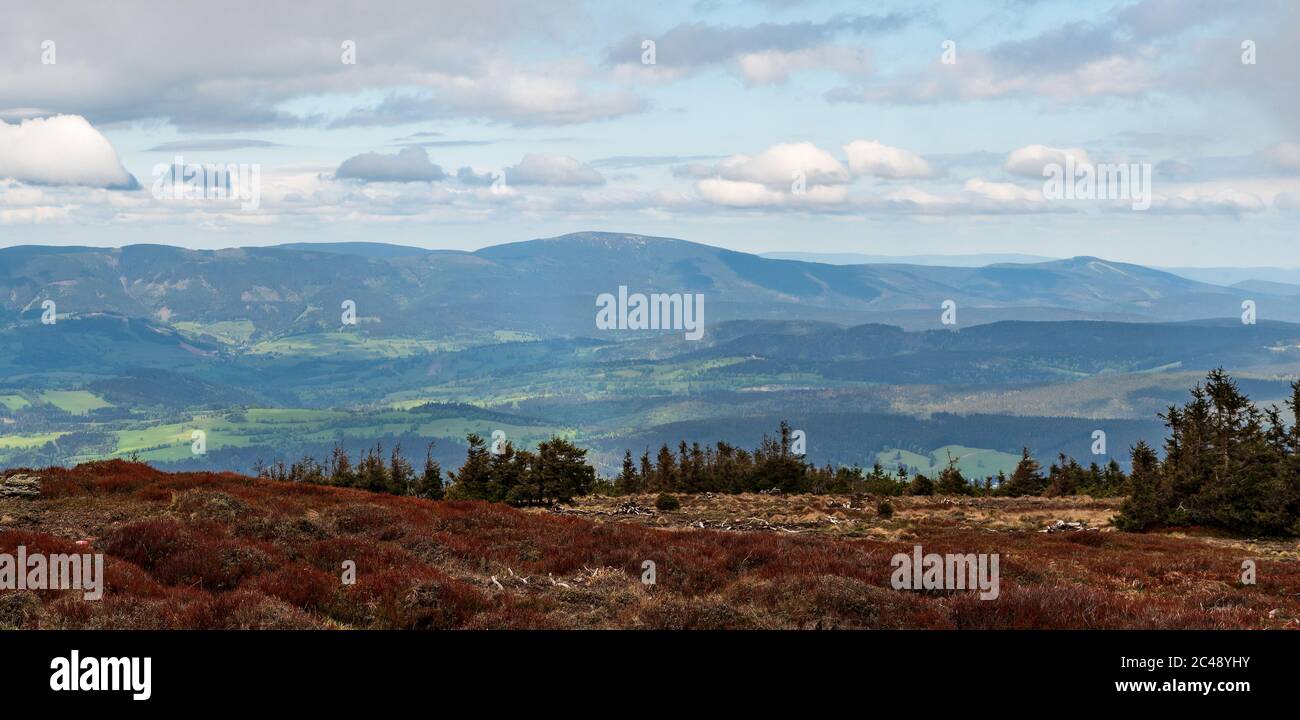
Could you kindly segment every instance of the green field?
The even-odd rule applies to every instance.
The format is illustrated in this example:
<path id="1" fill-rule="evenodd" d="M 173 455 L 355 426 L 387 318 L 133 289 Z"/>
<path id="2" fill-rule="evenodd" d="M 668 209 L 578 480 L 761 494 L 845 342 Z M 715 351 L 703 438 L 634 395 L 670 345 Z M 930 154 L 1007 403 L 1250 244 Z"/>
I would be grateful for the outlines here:
<path id="1" fill-rule="evenodd" d="M 299 357 L 336 357 L 342 355 L 353 359 L 370 358 L 399 358 L 457 349 L 458 345 L 448 342 L 406 337 L 373 337 L 350 331 L 339 331 L 287 336 L 255 343 L 246 350 L 248 354 L 254 356 Z"/>
<path id="2" fill-rule="evenodd" d="M 181 322 L 174 323 L 174 327 L 186 334 L 199 337 L 206 335 L 229 345 L 242 345 L 247 343 L 256 331 L 254 324 L 248 320 L 235 320 L 233 321 L 223 321 L 211 323 Z"/>
<path id="3" fill-rule="evenodd" d="M 899 449 L 885 449 L 877 455 L 876 461 L 889 471 L 901 464 L 906 466 L 913 472 L 918 472 L 933 478 L 948 465 L 949 457 L 953 458 L 963 476 L 969 479 L 996 476 L 1000 471 L 1009 476 L 1021 459 L 1019 455 L 991 450 L 954 445 L 948 445 L 936 449 L 925 455 Z"/>
<path id="4" fill-rule="evenodd" d="M 0 395 L 0 404 L 9 410 L 14 411 L 29 407 L 31 404 L 27 399 L 20 395 Z"/>
<path id="5" fill-rule="evenodd" d="M 48 442 L 54 441 L 67 433 L 59 432 L 53 432 L 44 434 L 30 435 L 0 435 L 0 450 L 15 450 L 41 446 Z"/>
<path id="6" fill-rule="evenodd" d="M 343 440 L 361 440 L 389 435 L 418 435 L 425 438 L 462 441 L 471 431 L 489 439 L 494 431 L 503 431 L 509 441 L 520 447 L 530 447 L 554 435 L 573 438 L 574 430 L 552 426 L 515 424 L 468 418 L 433 418 L 426 414 L 396 410 L 359 411 L 265 408 L 237 412 L 194 416 L 186 421 L 116 430 L 116 456 L 137 455 L 141 460 L 165 462 L 189 459 L 194 430 L 203 430 L 208 450 L 266 445 L 281 447 L 302 443 L 333 443 Z"/>
<path id="7" fill-rule="evenodd" d="M 113 406 L 94 394 L 85 390 L 55 391 L 40 392 L 40 400 L 73 414 L 84 414 L 92 410 Z"/>

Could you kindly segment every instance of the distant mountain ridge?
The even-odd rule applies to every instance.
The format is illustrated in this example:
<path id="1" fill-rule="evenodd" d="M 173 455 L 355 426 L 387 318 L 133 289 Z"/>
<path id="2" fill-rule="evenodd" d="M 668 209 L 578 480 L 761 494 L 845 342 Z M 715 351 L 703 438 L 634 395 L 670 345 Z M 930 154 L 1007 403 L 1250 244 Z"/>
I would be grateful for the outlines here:
<path id="1" fill-rule="evenodd" d="M 964 254 L 946 255 L 935 254 L 898 256 L 855 253 L 779 252 L 765 252 L 759 256 L 771 259 L 781 259 L 841 265 L 856 264 L 894 264 L 927 265 L 951 267 L 978 267 L 1002 263 L 1013 263 L 1022 264 L 1044 262 L 1059 259 L 1047 256 L 1013 253 Z"/>
<path id="2" fill-rule="evenodd" d="M 884 323 L 911 329 L 940 328 L 940 304 L 949 299 L 957 304 L 959 326 L 1006 320 L 1102 320 L 1163 322 L 1239 316 L 1242 299 L 1256 300 L 1260 319 L 1300 321 L 1300 296 L 1212 285 L 1151 268 L 1085 256 L 1027 264 L 998 263 L 981 267 L 948 267 L 900 264 L 839 265 L 767 258 L 684 240 L 618 233 L 588 232 L 491 246 L 474 252 L 423 249 L 373 243 L 307 244 L 192 251 L 163 245 L 132 245 L 117 249 L 20 246 L 0 250 L 0 322 L 33 322 L 40 316 L 42 300 L 55 300 L 59 313 L 113 313 L 165 323 L 251 322 L 255 338 L 339 328 L 342 302 L 355 301 L 360 329 L 369 334 L 440 337 L 506 331 L 542 337 L 579 336 L 594 333 L 595 297 L 625 284 L 633 292 L 704 293 L 707 323 L 739 319 L 827 321 L 839 324 Z"/>

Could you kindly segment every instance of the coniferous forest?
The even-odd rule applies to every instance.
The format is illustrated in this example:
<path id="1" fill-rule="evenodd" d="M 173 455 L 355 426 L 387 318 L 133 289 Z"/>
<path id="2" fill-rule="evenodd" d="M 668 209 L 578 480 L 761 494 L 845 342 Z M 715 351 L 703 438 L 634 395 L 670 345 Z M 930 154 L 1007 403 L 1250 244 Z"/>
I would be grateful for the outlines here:
<path id="1" fill-rule="evenodd" d="M 1201 525 L 1243 534 L 1275 535 L 1300 533 L 1300 423 L 1285 421 L 1285 413 L 1294 418 L 1300 405 L 1300 382 L 1294 383 L 1286 407 L 1257 408 L 1223 369 L 1216 369 L 1191 391 L 1191 401 L 1160 414 L 1169 434 L 1160 452 L 1141 441 L 1131 448 L 1131 471 L 1125 472 L 1117 461 L 1085 465 L 1061 453 L 1045 470 L 1027 447 L 1011 476 L 965 477 L 952 460 L 933 477 L 899 468 L 813 465 L 793 451 L 792 428 L 786 422 L 751 451 L 722 441 L 710 446 L 680 441 L 675 447 L 644 448 L 638 456 L 626 449 L 619 474 L 601 479 L 586 458 L 586 450 L 556 436 L 527 451 L 504 441 L 495 452 L 480 435 L 468 434 L 465 464 L 445 477 L 429 446 L 422 468 L 417 470 L 395 445 L 386 464 L 381 445 L 367 450 L 355 464 L 340 445 L 325 464 L 307 456 L 298 462 L 259 468 L 259 475 L 276 480 L 319 483 L 434 499 L 486 500 L 526 507 L 568 502 L 585 494 L 718 493 L 1022 496 L 1127 496 L 1115 524 L 1123 530 L 1138 531 L 1161 525 Z"/>

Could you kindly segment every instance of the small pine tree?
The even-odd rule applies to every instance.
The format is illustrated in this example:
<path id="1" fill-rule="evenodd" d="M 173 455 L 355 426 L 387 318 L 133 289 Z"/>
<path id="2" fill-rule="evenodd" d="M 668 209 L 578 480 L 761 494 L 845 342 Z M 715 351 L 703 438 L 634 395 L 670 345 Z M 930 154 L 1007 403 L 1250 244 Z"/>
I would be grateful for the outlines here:
<path id="1" fill-rule="evenodd" d="M 356 484 L 356 479 L 347 450 L 340 444 L 336 444 L 333 449 L 330 466 L 330 483 L 337 486 L 349 487 Z"/>
<path id="2" fill-rule="evenodd" d="M 630 450 L 625 450 L 625 454 L 622 465 L 622 469 L 616 481 L 616 489 L 621 494 L 632 494 L 640 492 L 640 478 L 630 452 Z"/>
<path id="3" fill-rule="evenodd" d="M 1164 490 L 1161 486 L 1159 460 L 1153 450 L 1144 441 L 1139 441 L 1131 450 L 1131 462 L 1132 468 L 1128 478 L 1132 488 L 1130 496 L 1125 500 L 1121 507 L 1120 515 L 1112 520 L 1116 527 L 1128 531 L 1140 531 L 1164 521 L 1164 514 L 1162 497 Z"/>
<path id="4" fill-rule="evenodd" d="M 947 467 L 940 471 L 935 489 L 936 493 L 948 495 L 967 495 L 971 493 L 971 487 L 958 468 L 956 459 L 949 454 Z"/>
<path id="5" fill-rule="evenodd" d="M 1041 494 L 1045 487 L 1046 480 L 1042 473 L 1040 464 L 1030 454 L 1026 446 L 1022 451 L 1022 458 L 1003 488 L 1003 494 L 1012 496 L 1033 495 Z"/>
<path id="6" fill-rule="evenodd" d="M 908 487 L 908 494 L 916 496 L 929 496 L 935 494 L 935 483 L 930 478 L 920 473 L 916 473 L 913 477 Z"/>
<path id="7" fill-rule="evenodd" d="M 490 481 L 492 476 L 491 467 L 491 457 L 484 438 L 474 433 L 468 433 L 467 438 L 467 453 L 465 462 L 458 471 L 450 474 L 454 482 L 447 496 L 456 499 L 493 499 Z"/>
<path id="8" fill-rule="evenodd" d="M 427 448 L 423 472 L 415 485 L 414 494 L 419 497 L 434 500 L 441 500 L 444 496 L 444 488 L 441 468 L 439 463 L 433 459 L 434 442 L 430 442 Z"/>
<path id="9" fill-rule="evenodd" d="M 413 486 L 415 479 L 414 472 L 410 462 L 402 456 L 400 442 L 394 444 L 390 458 L 390 465 L 387 484 L 389 493 L 403 495 L 413 494 Z"/>

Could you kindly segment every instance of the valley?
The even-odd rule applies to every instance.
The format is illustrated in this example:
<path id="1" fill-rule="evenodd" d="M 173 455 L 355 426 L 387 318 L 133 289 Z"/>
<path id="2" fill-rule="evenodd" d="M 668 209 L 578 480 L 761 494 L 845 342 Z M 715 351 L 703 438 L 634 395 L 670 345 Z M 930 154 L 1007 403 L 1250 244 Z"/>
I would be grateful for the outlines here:
<path id="1" fill-rule="evenodd" d="M 428 450 L 449 469 L 463 459 L 466 434 L 502 435 L 522 448 L 556 435 L 586 446 L 601 473 L 613 473 L 623 453 L 688 440 L 752 445 L 784 420 L 807 434 L 809 460 L 817 464 L 904 467 L 933 475 L 950 456 L 976 478 L 1008 471 L 1025 447 L 1042 459 L 1062 453 L 1088 461 L 1127 463 L 1128 446 L 1161 437 L 1160 413 L 1211 367 L 1227 367 L 1262 405 L 1281 401 L 1300 364 L 1300 326 L 1295 297 L 1253 295 L 1265 310 L 1256 324 L 1242 324 L 1233 314 L 1245 291 L 1092 258 L 967 267 L 908 265 L 830 265 L 745 255 L 685 241 L 608 233 L 583 233 L 462 253 L 354 243 L 332 248 L 304 245 L 210 251 L 134 245 L 119 250 L 0 248 L 0 466 L 66 464 L 106 458 L 134 458 L 168 468 L 249 472 L 258 465 L 327 455 L 336 443 L 354 451 L 378 443 L 420 457 Z M 709 313 L 698 341 L 674 331 L 600 329 L 598 298 L 611 284 L 707 296 Z M 956 298 L 957 326 L 941 325 L 940 299 Z M 1091 442 L 1096 429 L 1107 434 L 1108 450 L 1098 458 Z M 39 322 L 46 299 L 58 307 L 54 324 Z M 357 323 L 333 310 L 353 301 Z M 203 453 L 194 452 L 194 432 L 204 433 Z"/>

